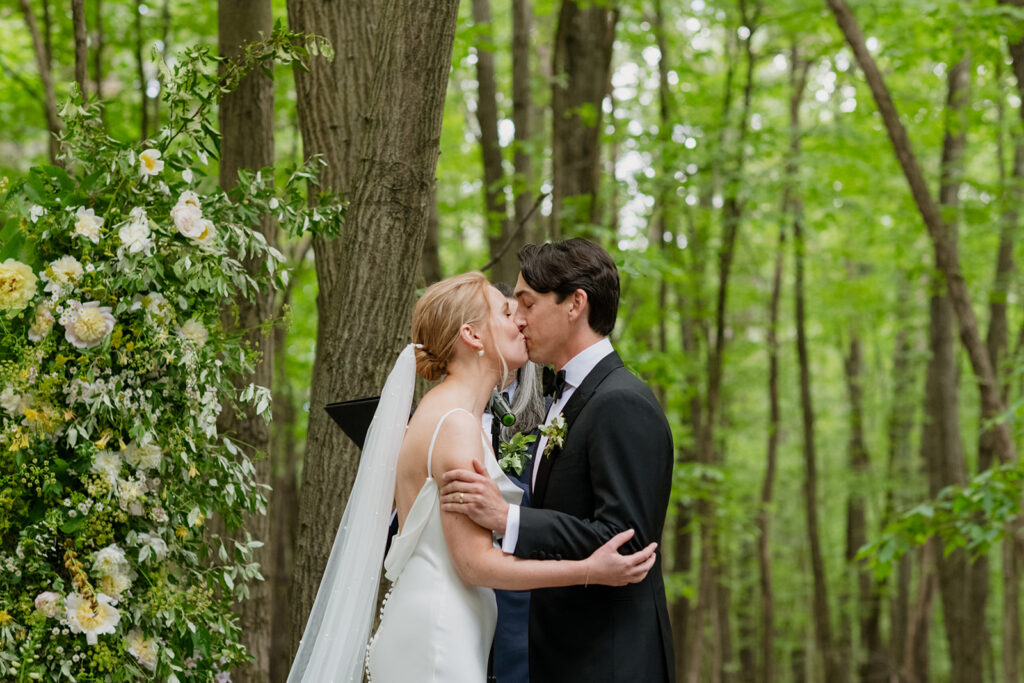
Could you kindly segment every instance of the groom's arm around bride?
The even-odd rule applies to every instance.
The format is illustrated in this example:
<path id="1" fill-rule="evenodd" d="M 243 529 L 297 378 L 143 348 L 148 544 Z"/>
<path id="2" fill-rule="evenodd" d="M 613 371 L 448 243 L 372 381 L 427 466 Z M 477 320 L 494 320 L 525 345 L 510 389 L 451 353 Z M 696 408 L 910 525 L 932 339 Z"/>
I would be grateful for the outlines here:
<path id="1" fill-rule="evenodd" d="M 520 255 L 522 270 L 516 289 L 519 322 L 533 361 L 552 364 L 564 373 L 564 388 L 548 414 L 548 436 L 538 443 L 530 508 L 504 505 L 486 479 L 464 471 L 448 472 L 442 499 L 445 509 L 469 515 L 478 524 L 506 534 L 504 548 L 519 557 L 535 559 L 582 559 L 617 533 L 632 528 L 637 534 L 621 552 L 631 552 L 661 538 L 670 493 L 673 456 L 672 436 L 664 414 L 650 389 L 625 368 L 607 338 L 614 324 L 618 301 L 618 273 L 608 253 L 592 242 L 577 239 L 535 247 L 529 244 Z M 533 591 L 530 618 L 530 681 L 671 681 L 673 674 L 672 642 L 659 553 L 657 562 L 643 582 L 619 588 L 581 586 Z"/>

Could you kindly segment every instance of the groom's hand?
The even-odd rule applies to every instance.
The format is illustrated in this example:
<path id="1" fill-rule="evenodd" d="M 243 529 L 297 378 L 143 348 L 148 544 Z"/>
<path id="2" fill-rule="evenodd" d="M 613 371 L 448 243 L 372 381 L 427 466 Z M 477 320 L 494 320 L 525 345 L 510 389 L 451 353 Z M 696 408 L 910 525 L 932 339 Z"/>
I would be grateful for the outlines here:
<path id="1" fill-rule="evenodd" d="M 475 523 L 484 528 L 501 533 L 505 532 L 508 509 L 508 505 L 502 497 L 497 485 L 493 482 L 483 465 L 474 459 L 472 471 L 461 469 L 450 470 L 443 475 L 444 485 L 440 490 L 442 510 L 466 515 Z"/>

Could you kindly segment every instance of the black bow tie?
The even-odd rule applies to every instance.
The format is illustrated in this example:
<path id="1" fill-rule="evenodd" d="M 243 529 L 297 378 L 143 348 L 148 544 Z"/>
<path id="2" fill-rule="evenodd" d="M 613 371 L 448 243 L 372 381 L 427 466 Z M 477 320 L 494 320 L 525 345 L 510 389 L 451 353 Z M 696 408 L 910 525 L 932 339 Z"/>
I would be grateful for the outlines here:
<path id="1" fill-rule="evenodd" d="M 566 384 L 565 375 L 565 371 L 561 370 L 556 373 L 548 367 L 544 367 L 542 375 L 542 379 L 543 391 L 545 396 L 552 396 L 556 401 L 561 398 Z"/>

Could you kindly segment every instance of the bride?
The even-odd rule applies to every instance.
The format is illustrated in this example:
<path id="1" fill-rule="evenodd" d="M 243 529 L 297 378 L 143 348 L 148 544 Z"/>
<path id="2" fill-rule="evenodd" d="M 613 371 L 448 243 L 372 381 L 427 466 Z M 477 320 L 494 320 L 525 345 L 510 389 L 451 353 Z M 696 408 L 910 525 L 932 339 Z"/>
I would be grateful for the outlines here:
<path id="1" fill-rule="evenodd" d="M 654 544 L 632 555 L 621 556 L 617 549 L 634 535 L 631 529 L 616 536 L 585 560 L 523 560 L 503 553 L 493 542 L 492 534 L 462 515 L 440 511 L 437 478 L 452 468 L 472 469 L 473 460 L 483 464 L 511 503 L 520 492 L 499 468 L 480 420 L 494 386 L 528 360 L 526 346 L 506 298 L 477 271 L 446 279 L 429 287 L 414 309 L 411 344 L 401 353 L 387 381 L 365 443 L 357 477 L 288 681 L 360 681 L 364 659 L 368 680 L 378 683 L 425 681 L 483 683 L 496 619 L 494 588 L 515 590 L 587 584 L 622 585 L 642 580 L 654 563 Z M 392 502 L 396 506 L 400 529 L 383 564 L 393 587 L 384 601 L 379 628 L 367 646 Z M 409 420 L 415 371 L 429 380 L 444 379 L 424 396 Z"/>

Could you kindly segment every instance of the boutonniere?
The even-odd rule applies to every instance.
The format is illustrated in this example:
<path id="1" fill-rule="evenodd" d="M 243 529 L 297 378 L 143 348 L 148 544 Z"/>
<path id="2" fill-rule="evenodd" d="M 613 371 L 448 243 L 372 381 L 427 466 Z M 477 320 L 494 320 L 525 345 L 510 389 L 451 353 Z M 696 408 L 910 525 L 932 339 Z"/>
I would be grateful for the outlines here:
<path id="1" fill-rule="evenodd" d="M 532 457 L 528 450 L 528 445 L 537 439 L 537 435 L 528 435 L 521 433 L 517 433 L 507 442 L 500 443 L 499 448 L 500 459 L 498 463 L 502 470 L 508 473 L 514 471 L 517 476 L 521 475 L 526 462 Z"/>
<path id="2" fill-rule="evenodd" d="M 566 435 L 567 426 L 563 416 L 559 413 L 551 422 L 540 429 L 541 434 L 548 438 L 543 455 L 550 456 L 554 449 L 562 446 Z"/>

